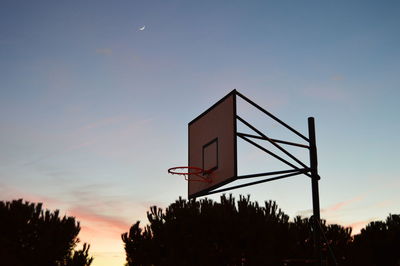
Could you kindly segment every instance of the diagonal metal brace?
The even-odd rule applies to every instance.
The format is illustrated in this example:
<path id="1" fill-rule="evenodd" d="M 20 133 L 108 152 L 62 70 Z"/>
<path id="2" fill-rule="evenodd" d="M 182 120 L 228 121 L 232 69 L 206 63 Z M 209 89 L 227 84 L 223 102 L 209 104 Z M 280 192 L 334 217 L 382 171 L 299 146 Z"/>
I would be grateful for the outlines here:
<path id="1" fill-rule="evenodd" d="M 217 193 L 224 192 L 230 190 L 236 189 L 253 185 L 281 179 L 297 175 L 302 174 L 304 173 L 304 169 L 299 169 L 301 170 L 294 173 L 291 173 L 284 175 L 279 176 L 265 179 L 248 183 L 234 186 L 222 189 L 220 189 L 208 192 L 200 196 L 203 196 Z"/>
<path id="2" fill-rule="evenodd" d="M 237 91 L 235 91 L 236 95 L 237 95 L 247 102 L 252 105 L 265 114 L 291 131 L 306 141 L 309 142 L 309 139 L 293 128 L 266 110 L 242 94 Z"/>
<path id="3" fill-rule="evenodd" d="M 270 151 L 253 141 L 249 139 L 248 138 L 241 135 L 237 135 L 241 138 L 253 145 L 277 159 L 293 168 L 297 170 L 300 170 L 300 168 L 296 166 L 284 159 Z M 309 173 L 305 172 L 304 174 L 310 177 L 312 176 Z M 304 168 L 308 169 L 308 167 L 306 165 Z"/>
<path id="4" fill-rule="evenodd" d="M 299 164 L 303 167 L 306 168 L 308 168 L 304 163 L 299 160 L 283 148 L 278 144 L 274 142 L 268 137 L 256 128 L 239 116 L 237 114 L 237 119 L 254 131 L 262 137 L 266 139 L 268 141 L 273 145 L 284 153 Z M 296 168 L 298 167 L 293 167 Z M 242 137 L 243 139 L 243 136 Z"/>
<path id="5" fill-rule="evenodd" d="M 303 169 L 299 169 L 285 170 L 262 173 L 252 174 L 238 176 L 237 179 L 244 179 L 256 177 L 266 176 L 282 174 L 293 173 L 301 171 L 304 173 L 310 172 L 310 170 L 309 168 L 305 168 Z"/>
<path id="6" fill-rule="evenodd" d="M 274 142 L 277 143 L 279 143 L 294 146 L 298 147 L 305 148 L 309 149 L 310 147 L 306 145 L 292 142 L 286 141 L 270 138 L 268 139 Z M 237 132 L 238 135 L 241 135 L 247 137 L 259 139 L 264 140 L 269 140 L 261 136 L 254 135 L 245 133 Z"/>

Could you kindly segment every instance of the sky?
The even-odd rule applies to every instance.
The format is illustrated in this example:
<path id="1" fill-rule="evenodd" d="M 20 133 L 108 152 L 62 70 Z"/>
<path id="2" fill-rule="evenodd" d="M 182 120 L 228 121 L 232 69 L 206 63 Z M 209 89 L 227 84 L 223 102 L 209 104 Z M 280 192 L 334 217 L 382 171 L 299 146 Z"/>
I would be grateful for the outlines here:
<path id="1" fill-rule="evenodd" d="M 6 201 L 21 198 L 34 202 L 44 202 L 44 207 L 76 218 L 81 224 L 80 240 L 91 244 L 90 252 L 95 258 L 92 266 L 123 265 L 125 258 L 120 235 L 139 219 L 145 225 L 147 209 L 154 205 L 164 208 L 181 196 L 187 198 L 187 183 L 181 177 L 167 175 L 168 167 L 187 164 L 187 123 L 232 90 L 236 89 L 302 133 L 307 135 L 307 117 L 315 116 L 319 164 L 321 216 L 329 222 L 352 227 L 355 234 L 370 221 L 385 219 L 389 213 L 400 213 L 399 141 L 400 121 L 400 52 L 400 2 L 396 1 L 225 1 L 19 1 L 0 0 L 0 200 Z M 255 201 L 274 200 L 292 218 L 297 215 L 310 216 L 312 207 L 310 179 L 304 175 L 232 191 L 233 196 L 248 195 Z M 238 141 L 239 172 L 250 173 L 276 169 L 271 159 Z M 289 136 L 268 120 L 241 103 L 238 109 L 276 138 Z M 209 197 L 218 201 L 220 195 Z"/>

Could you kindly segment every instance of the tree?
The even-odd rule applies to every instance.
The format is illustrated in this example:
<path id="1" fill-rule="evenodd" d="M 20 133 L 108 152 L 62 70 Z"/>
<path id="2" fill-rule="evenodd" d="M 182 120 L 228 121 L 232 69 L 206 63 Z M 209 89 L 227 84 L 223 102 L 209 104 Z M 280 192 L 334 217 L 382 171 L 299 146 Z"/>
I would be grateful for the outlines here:
<path id="1" fill-rule="evenodd" d="M 84 243 L 82 249 L 83 250 L 76 250 L 74 251 L 72 256 L 68 257 L 67 258 L 65 262 L 65 266 L 88 266 L 92 263 L 93 259 L 92 257 L 89 257 L 88 250 L 89 252 L 90 245 Z"/>
<path id="2" fill-rule="evenodd" d="M 282 265 L 283 260 L 288 263 L 312 258 L 312 234 L 309 219 L 295 218 L 294 222 L 289 222 L 289 217 L 279 209 L 275 201 L 268 201 L 262 206 L 241 195 L 237 203 L 233 197 L 222 195 L 219 203 L 206 199 L 186 201 L 181 198 L 164 210 L 153 206 L 147 214 L 149 224 L 141 228 L 140 222 L 136 222 L 127 233 L 122 234 L 122 239 L 125 245 L 127 265 L 268 265 Z M 346 244 L 350 238 L 350 231 L 338 225 L 327 225 L 323 222 L 322 227 L 333 248 Z"/>
<path id="3" fill-rule="evenodd" d="M 72 217 L 60 216 L 58 210 L 51 212 L 48 210 L 43 210 L 41 202 L 37 204 L 25 202 L 21 199 L 8 202 L 0 201 L 0 264 L 12 266 L 28 265 L 53 266 L 76 265 L 86 266 L 90 265 L 93 259 L 88 256 L 89 245 L 84 244 L 82 251 L 73 251 L 73 249 L 79 241 L 77 237 L 80 230 L 80 224 Z"/>
<path id="4" fill-rule="evenodd" d="M 361 230 L 361 233 L 355 236 L 352 248 L 352 263 L 359 265 L 400 265 L 400 215 L 396 215 L 390 214 L 386 219 L 386 221 L 378 221 L 370 222 L 365 228 Z"/>

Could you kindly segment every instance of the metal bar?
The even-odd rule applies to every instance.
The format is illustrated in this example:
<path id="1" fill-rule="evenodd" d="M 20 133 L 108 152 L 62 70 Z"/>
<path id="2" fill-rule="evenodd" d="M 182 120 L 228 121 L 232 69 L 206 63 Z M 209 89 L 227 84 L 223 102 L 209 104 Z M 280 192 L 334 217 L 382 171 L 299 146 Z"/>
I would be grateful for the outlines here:
<path id="1" fill-rule="evenodd" d="M 257 104 L 252 101 L 248 98 L 237 91 L 236 90 L 236 94 L 243 99 L 270 117 L 285 127 L 290 130 L 297 135 L 308 142 L 309 142 L 309 139 L 303 135 L 293 128 L 288 125 L 266 110 Z"/>
<path id="2" fill-rule="evenodd" d="M 245 137 L 240 135 L 237 135 L 241 138 L 253 145 L 267 153 L 275 158 L 288 165 L 297 170 L 301 169 L 286 160 L 277 155 L 266 149 L 260 145 Z M 310 177 L 311 177 L 311 175 L 307 173 L 303 173 L 306 175 Z M 307 168 L 309 167 L 304 167 Z"/>
<path id="3" fill-rule="evenodd" d="M 321 233 L 317 225 L 320 221 L 320 216 L 319 193 L 318 182 L 319 178 L 318 171 L 317 152 L 315 130 L 315 123 L 313 117 L 308 117 L 308 125 L 310 144 L 310 168 L 311 172 L 312 192 L 313 209 L 314 225 L 314 256 L 317 261 L 315 265 L 322 265 L 321 248 Z"/>
<path id="4" fill-rule="evenodd" d="M 270 172 L 263 173 L 253 174 L 238 176 L 237 179 L 243 179 L 257 177 L 264 176 L 275 175 L 280 174 L 293 173 L 297 172 L 304 173 L 310 170 L 305 168 L 304 169 L 300 169 L 286 170 Z"/>
<path id="5" fill-rule="evenodd" d="M 263 137 L 277 148 L 280 150 L 303 167 L 306 168 L 308 167 L 302 162 L 295 157 L 279 145 L 270 140 L 270 138 L 268 137 L 256 128 L 239 116 L 237 115 L 236 117 L 243 123 L 261 136 Z"/>
<path id="6" fill-rule="evenodd" d="M 256 143 L 244 136 L 238 135 L 241 138 L 255 146 L 260 149 L 277 159 L 286 164 L 290 166 L 295 169 L 299 169 L 299 168 L 286 160 L 277 155 L 266 149 L 260 145 Z"/>
<path id="7" fill-rule="evenodd" d="M 300 172 L 295 172 L 297 173 L 292 173 L 276 177 L 269 178 L 261 180 L 248 183 L 234 186 L 222 189 L 211 191 L 200 196 L 203 196 L 218 193 L 240 188 L 245 187 L 252 185 L 263 183 L 267 182 L 281 179 L 301 174 Z"/>
<path id="8" fill-rule="evenodd" d="M 309 148 L 309 146 L 302 144 L 291 142 L 281 140 L 270 138 L 270 140 L 274 142 L 279 143 L 295 146 L 303 148 Z M 264 140 L 268 140 L 263 137 L 255 135 L 244 133 L 239 132 L 236 134 L 239 134 L 248 137 L 260 139 Z"/>

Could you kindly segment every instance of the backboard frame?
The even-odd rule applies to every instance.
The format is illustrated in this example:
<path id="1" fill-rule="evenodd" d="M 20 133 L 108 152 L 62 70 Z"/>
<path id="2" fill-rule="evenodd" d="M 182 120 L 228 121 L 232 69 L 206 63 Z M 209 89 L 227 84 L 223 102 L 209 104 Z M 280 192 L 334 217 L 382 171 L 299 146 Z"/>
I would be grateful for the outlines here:
<path id="1" fill-rule="evenodd" d="M 232 132 L 233 158 L 232 160 L 234 169 L 233 173 L 224 179 L 213 184 L 204 185 L 202 189 L 197 189 L 194 193 L 191 188 L 195 182 L 188 182 L 188 198 L 190 199 L 217 193 L 223 192 L 234 189 L 262 183 L 284 178 L 294 176 L 301 174 L 311 177 L 311 168 L 299 160 L 280 145 L 287 145 L 310 149 L 310 140 L 302 134 L 264 109 L 236 90 L 233 90 L 194 119 L 188 123 L 188 166 L 203 167 L 206 175 L 208 169 L 204 169 L 204 164 L 196 165 L 191 165 L 190 146 L 191 140 L 190 127 L 198 121 L 211 113 L 228 99 L 232 96 Z M 238 176 L 237 145 L 237 141 L 239 138 L 260 149 L 276 159 L 288 165 L 291 169 L 287 170 L 251 174 Z M 302 139 L 308 144 L 302 144 L 276 139 L 270 138 L 260 131 L 237 114 L 237 97 L 239 97 L 283 126 Z M 269 142 L 294 161 L 296 163 L 292 163 L 288 160 L 264 148 L 251 139 L 260 139 Z M 264 176 L 274 176 L 269 178 L 221 189 L 218 188 L 236 180 L 254 178 Z M 256 133 L 256 135 L 237 132 L 237 125 L 238 121 L 242 123 Z M 208 142 L 203 144 L 203 163 L 204 161 L 204 148 L 218 138 L 212 138 Z M 218 169 L 220 161 L 218 157 L 218 166 L 214 170 Z M 214 179 L 211 174 L 211 179 Z"/>

